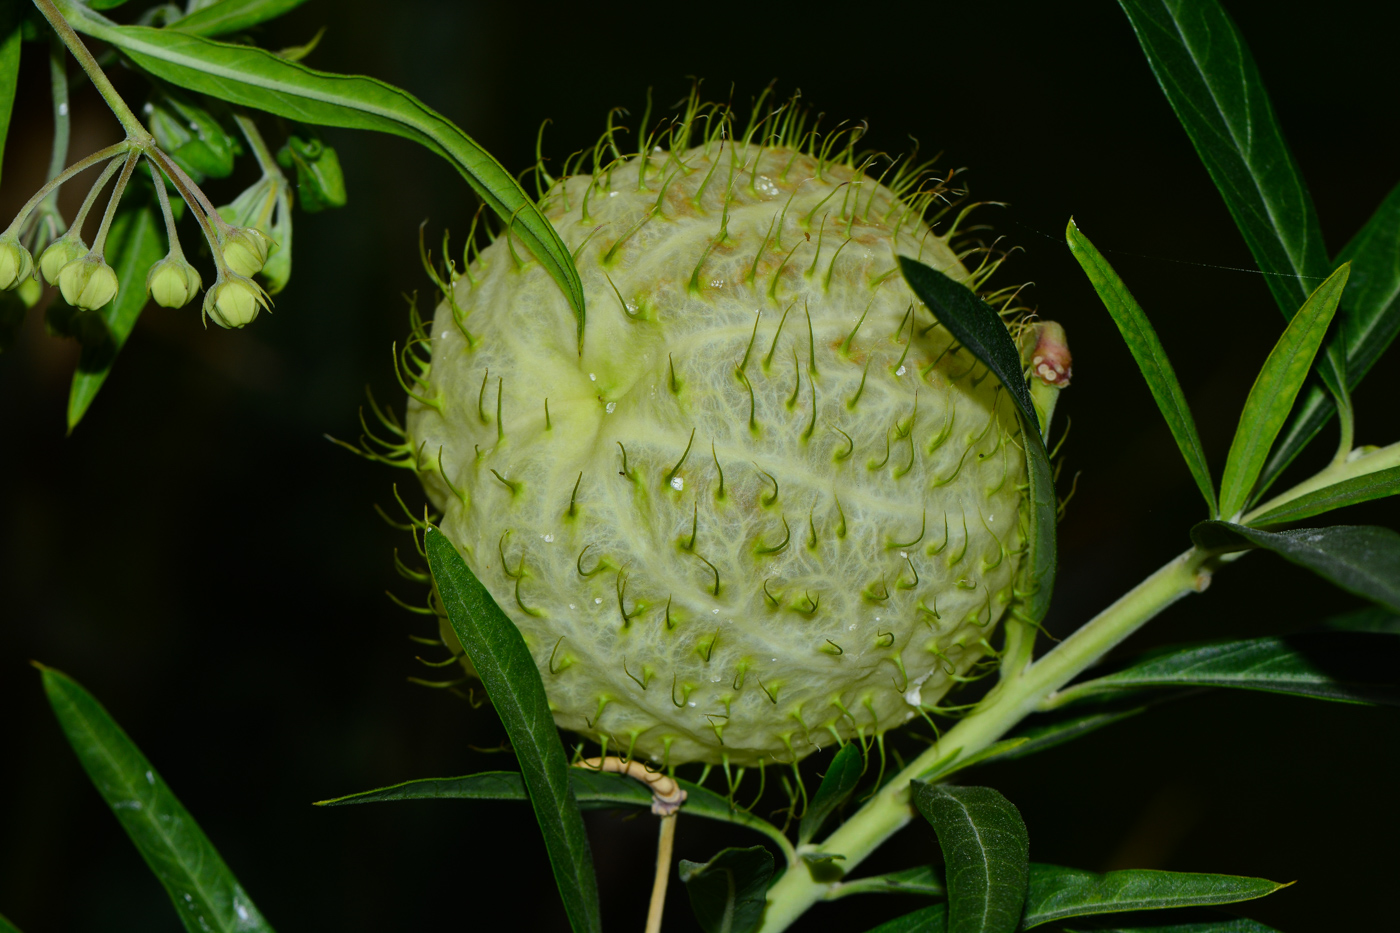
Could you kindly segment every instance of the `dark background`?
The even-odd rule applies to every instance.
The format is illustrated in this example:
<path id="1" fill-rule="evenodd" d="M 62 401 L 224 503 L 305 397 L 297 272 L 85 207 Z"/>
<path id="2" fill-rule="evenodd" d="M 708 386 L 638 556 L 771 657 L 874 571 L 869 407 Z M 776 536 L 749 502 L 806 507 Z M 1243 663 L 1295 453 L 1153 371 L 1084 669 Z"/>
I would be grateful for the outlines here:
<path id="1" fill-rule="evenodd" d="M 526 806 L 443 802 L 321 811 L 309 801 L 407 779 L 513 766 L 506 756 L 477 753 L 503 737 L 494 716 L 443 693 L 412 686 L 415 618 L 391 605 L 383 590 L 418 595 L 393 575 L 391 549 L 409 544 L 371 511 L 399 481 L 409 502 L 422 502 L 412 476 L 351 457 L 321 436 L 353 437 L 365 383 L 400 408 L 388 348 L 406 330 L 404 291 L 429 288 L 415 254 L 418 222 L 464 231 L 473 206 L 467 186 L 448 165 L 402 139 L 330 130 L 345 167 L 351 203 L 341 211 L 297 216 L 294 276 L 271 314 L 241 333 L 201 328 L 197 310 L 148 309 L 86 420 L 65 438 L 64 407 L 77 346 L 47 336 L 35 311 L 17 348 L 0 359 L 0 909 L 29 933 L 177 930 L 165 896 L 81 771 L 50 714 L 29 658 L 65 669 L 97 694 L 177 790 L 277 929 L 367 931 L 481 928 L 492 914 L 520 929 L 565 929 L 537 831 Z M 835 118 L 868 118 L 871 145 L 899 152 L 911 133 L 966 173 L 975 194 L 1012 205 L 984 217 L 1023 249 L 999 280 L 1033 280 L 1032 301 L 1067 328 L 1077 367 L 1061 409 L 1074 423 L 1061 490 L 1082 470 L 1061 534 L 1061 572 L 1050 628 L 1063 635 L 1184 547 L 1188 525 L 1203 516 L 1199 497 L 1116 331 L 1060 239 L 1072 213 L 1141 298 L 1172 355 L 1217 471 L 1254 373 L 1283 325 L 1260 275 L 1214 268 L 1252 266 L 1247 250 L 1150 74 L 1125 18 L 1114 3 L 513 5 L 422 0 L 314 0 L 258 36 L 271 49 L 300 43 L 328 24 L 313 67 L 372 74 L 407 88 L 455 120 L 513 171 L 529 165 L 540 120 L 554 161 L 592 142 L 610 105 L 640 108 L 648 84 L 662 106 L 684 95 L 687 75 L 702 75 L 711 94 L 746 100 L 772 78 Z M 1400 815 L 1394 792 L 1400 719 L 1395 712 L 1266 695 L 1214 693 L 1182 700 L 1050 752 L 976 773 L 1019 804 L 1031 832 L 1033 859 L 1096 869 L 1131 866 L 1251 874 L 1299 884 L 1239 911 L 1292 933 L 1391 928 Z M 1370 2 L 1286 3 L 1227 3 L 1253 49 L 1336 252 L 1396 181 L 1397 80 L 1389 62 L 1400 17 Z M 1298 631 L 1357 602 L 1269 556 L 1249 556 L 1152 623 L 1128 648 L 1194 639 Z M 612 929 L 641 928 L 652 869 L 654 823 L 590 815 L 606 920 Z M 40 182 L 48 153 L 47 93 L 39 46 L 28 45 L 0 203 L 7 218 Z M 1396 440 L 1392 350 L 1358 395 L 1360 443 Z M 796 929 L 864 929 L 917 903 L 868 897 L 816 909 Z M 88 88 L 75 97 L 74 158 L 116 137 L 115 124 Z M 677 855 L 698 860 L 756 836 L 691 819 L 680 822 Z M 870 861 L 871 871 L 929 859 L 933 834 L 911 827 Z M 682 887 L 673 883 L 667 929 L 693 929 Z M 1395 504 L 1337 516 L 1400 526 Z M 1329 430 L 1296 477 L 1320 465 L 1336 435 Z M 117 76 L 133 104 L 146 93 L 140 77 Z"/>

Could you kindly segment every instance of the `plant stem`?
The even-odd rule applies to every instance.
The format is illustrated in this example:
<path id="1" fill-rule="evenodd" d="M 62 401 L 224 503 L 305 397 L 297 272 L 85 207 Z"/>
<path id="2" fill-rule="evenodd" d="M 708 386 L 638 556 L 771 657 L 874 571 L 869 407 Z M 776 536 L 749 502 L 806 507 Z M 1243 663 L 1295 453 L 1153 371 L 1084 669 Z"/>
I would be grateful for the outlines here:
<path id="1" fill-rule="evenodd" d="M 87 156 L 70 166 L 39 189 L 19 211 L 9 228 L 5 231 L 5 235 L 14 234 L 20 229 L 32 211 L 49 193 L 74 176 L 98 163 L 130 151 L 134 147 L 130 141 L 123 141 Z"/>
<path id="2" fill-rule="evenodd" d="M 1350 479 L 1388 468 L 1400 466 L 1400 443 L 1395 443 L 1355 458 L 1335 461 L 1310 478 L 1256 507 L 1242 517 L 1241 523 L 1250 524 L 1256 517 L 1313 491 Z"/>
<path id="3" fill-rule="evenodd" d="M 1208 555 L 1192 548 L 1172 560 L 1082 627 L 1038 661 L 1006 676 L 978 707 L 881 789 L 864 807 L 817 848 L 820 852 L 845 856 L 842 866 L 847 872 L 913 818 L 908 785 L 953 751 L 969 757 L 994 743 L 1055 692 L 1177 599 L 1209 585 Z M 797 865 L 785 873 L 771 889 L 761 933 L 775 933 L 786 928 L 811 905 L 825 897 L 835 882 L 819 882 Z"/>
<path id="4" fill-rule="evenodd" d="M 130 139 L 144 146 L 150 142 L 150 135 L 117 92 L 88 49 L 51 0 L 34 0 L 35 6 L 45 17 L 68 49 L 73 55 L 115 115 Z"/>
<path id="5" fill-rule="evenodd" d="M 101 258 L 105 251 L 105 244 L 110 226 L 133 171 L 142 156 L 139 150 L 133 150 L 127 156 L 122 166 L 121 173 L 115 184 L 102 220 L 89 254 Z"/>
<path id="6" fill-rule="evenodd" d="M 105 186 L 114 174 L 121 168 L 121 163 L 112 160 L 104 169 L 99 177 L 90 189 L 67 231 L 65 236 L 69 236 L 81 242 L 82 230 L 89 212 Z"/>
<path id="7" fill-rule="evenodd" d="M 654 882 L 645 930 L 645 933 L 660 933 L 666 893 L 668 884 L 677 818 L 677 814 L 673 813 L 660 818 L 660 830 Z"/>
<path id="8" fill-rule="evenodd" d="M 53 124 L 53 138 L 50 163 L 46 178 L 46 182 L 57 178 L 66 165 L 71 133 L 71 123 L 66 62 L 67 54 L 59 38 L 51 35 L 49 58 Z M 37 231 L 33 244 L 35 253 L 41 252 L 43 246 L 57 238 L 65 225 L 58 206 L 58 189 L 54 187 L 40 203 L 34 215 Z"/>

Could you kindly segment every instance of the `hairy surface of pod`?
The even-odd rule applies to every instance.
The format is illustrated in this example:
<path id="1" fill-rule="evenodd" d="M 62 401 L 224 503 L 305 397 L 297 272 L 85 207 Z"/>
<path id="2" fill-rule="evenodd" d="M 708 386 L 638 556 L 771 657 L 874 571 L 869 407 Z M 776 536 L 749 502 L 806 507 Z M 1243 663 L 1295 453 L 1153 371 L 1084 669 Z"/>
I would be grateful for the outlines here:
<path id="1" fill-rule="evenodd" d="M 424 389 L 409 405 L 408 434 L 443 530 L 527 639 L 560 725 L 655 761 L 754 763 L 795 760 L 826 744 L 900 725 L 934 702 L 985 654 L 993 627 L 1009 606 L 1022 545 L 1020 510 L 1025 471 L 1018 421 L 1005 392 L 916 299 L 897 271 L 896 255 L 915 256 L 962 281 L 970 277 L 951 249 L 891 191 L 852 168 L 783 148 L 715 142 L 675 154 L 659 151 L 553 185 L 544 210 L 576 257 L 589 308 L 581 356 L 573 313 L 557 285 L 509 232 L 495 239 L 436 312 Z"/>

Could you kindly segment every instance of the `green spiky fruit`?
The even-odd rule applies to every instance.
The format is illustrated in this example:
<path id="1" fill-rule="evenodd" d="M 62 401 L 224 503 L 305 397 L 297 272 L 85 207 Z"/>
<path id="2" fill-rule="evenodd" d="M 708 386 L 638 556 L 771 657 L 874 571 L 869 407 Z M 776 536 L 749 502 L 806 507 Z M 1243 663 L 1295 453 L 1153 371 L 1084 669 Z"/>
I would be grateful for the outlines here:
<path id="1" fill-rule="evenodd" d="M 905 199 L 848 163 L 780 145 L 744 145 L 713 137 L 705 146 L 653 152 L 553 184 L 544 210 L 575 255 L 587 300 L 587 327 L 580 355 L 575 316 L 555 282 L 508 232 L 481 253 L 437 312 L 430 340 L 431 363 L 411 402 L 407 428 L 416 462 L 450 539 L 526 638 L 560 725 L 660 763 L 794 761 L 822 745 L 898 726 L 938 699 L 985 654 L 993 627 L 1012 601 L 1023 533 L 1019 516 L 1026 468 L 1015 411 L 994 377 L 954 343 L 897 273 L 896 255 L 915 256 L 962 281 L 971 277 L 945 239 L 930 232 L 915 197 Z"/>

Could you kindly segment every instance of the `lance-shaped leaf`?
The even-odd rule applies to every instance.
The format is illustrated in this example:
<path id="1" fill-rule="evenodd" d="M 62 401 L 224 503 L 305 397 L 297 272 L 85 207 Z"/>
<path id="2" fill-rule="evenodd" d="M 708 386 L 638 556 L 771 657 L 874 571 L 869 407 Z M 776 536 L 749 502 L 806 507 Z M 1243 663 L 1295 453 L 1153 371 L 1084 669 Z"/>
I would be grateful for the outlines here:
<path id="1" fill-rule="evenodd" d="M 1308 518 L 1347 506 L 1386 497 L 1400 493 L 1400 467 L 1394 467 L 1356 477 L 1312 491 L 1282 504 L 1250 519 L 1251 523 L 1257 525 L 1283 524 Z"/>
<path id="2" fill-rule="evenodd" d="M 495 159 L 454 124 L 406 92 L 373 78 L 320 72 L 253 46 L 228 44 L 173 30 L 134 26 L 118 26 L 73 0 L 54 0 L 74 28 L 117 47 L 142 68 L 164 81 L 240 105 L 255 108 L 303 123 L 380 131 L 413 139 L 449 161 L 509 228 L 509 235 L 519 238 L 560 286 L 575 313 L 581 347 L 584 327 L 584 294 L 570 252 L 547 219 L 515 179 Z"/>
<path id="3" fill-rule="evenodd" d="M 1364 227 L 1338 255 L 1338 262 L 1350 262 L 1353 269 L 1337 313 L 1338 324 L 1329 343 L 1340 341 L 1345 349 L 1348 388 L 1356 388 L 1400 330 L 1400 186 L 1395 187 Z M 1315 386 L 1308 390 L 1261 476 L 1261 486 L 1266 487 L 1318 433 L 1335 411 L 1326 392 Z"/>
<path id="4" fill-rule="evenodd" d="M 931 866 L 920 866 L 911 869 L 844 881 L 829 894 L 828 898 L 838 898 L 861 893 L 894 893 L 936 897 L 943 897 L 947 892 L 941 878 Z"/>
<path id="5" fill-rule="evenodd" d="M 1129 709 L 1073 715 L 1059 719 L 1055 722 L 1020 730 L 1013 738 L 1021 739 L 1021 744 L 1002 751 L 997 759 L 1006 760 L 1021 758 L 1071 741 L 1104 727 L 1139 714 L 1145 710 L 1146 706 L 1137 706 Z"/>
<path id="6" fill-rule="evenodd" d="M 372 790 L 316 802 L 316 806 L 336 806 L 410 800 L 445 799 L 525 801 L 529 799 L 520 773 L 501 771 L 454 777 L 412 780 Z M 569 769 L 568 778 L 571 789 L 582 810 L 628 807 L 650 808 L 653 800 L 651 792 L 635 779 L 618 774 L 574 767 Z M 744 826 L 766 835 L 788 851 L 792 845 L 777 826 L 733 805 L 724 797 L 688 781 L 676 780 L 688 794 L 681 810 L 684 814 Z"/>
<path id="7" fill-rule="evenodd" d="M 0 933 L 22 933 L 19 929 L 6 918 L 2 915 L 0 915 Z"/>
<path id="8" fill-rule="evenodd" d="M 1028 551 L 1023 563 L 1027 595 L 1026 612 L 1034 623 L 1044 618 L 1052 597 L 1057 564 L 1055 530 L 1058 505 L 1053 486 L 1053 476 L 1039 423 L 1023 373 L 1021 358 L 1001 318 L 968 288 L 935 269 L 903 255 L 899 260 L 904 277 L 914 292 L 953 337 L 996 376 L 1015 403 L 1023 425 L 1022 435 L 1027 461 L 1029 511 Z"/>
<path id="9" fill-rule="evenodd" d="M 1208 506 L 1210 517 L 1217 515 L 1216 495 L 1209 468 L 1195 422 L 1167 354 L 1144 312 L 1113 268 L 1071 219 L 1065 231 L 1068 245 L 1112 317 L 1140 369 L 1190 471 Z"/>
<path id="10" fill-rule="evenodd" d="M 750 933 L 758 928 L 762 920 L 766 894 L 774 873 L 774 858 L 763 845 L 749 848 L 726 848 L 707 862 L 701 863 L 682 859 L 679 863 L 679 877 L 685 883 L 694 914 L 705 933 Z"/>
<path id="11" fill-rule="evenodd" d="M 865 768 L 865 754 L 856 742 L 847 742 L 837 753 L 830 764 L 799 826 L 798 841 L 800 845 L 811 841 L 831 814 L 844 803 L 854 791 Z"/>
<path id="12" fill-rule="evenodd" d="M 916 780 L 932 782 L 945 780 L 953 774 L 991 759 L 1000 757 L 1012 752 L 1025 744 L 1027 740 L 1023 736 L 999 741 L 972 754 L 964 756 L 962 747 L 955 748 L 933 764 L 930 768 L 917 776 Z"/>
<path id="13" fill-rule="evenodd" d="M 1021 929 L 1026 930 L 1051 922 L 1076 917 L 1135 911 L 1219 905 L 1254 899 L 1273 893 L 1286 885 L 1259 878 L 1225 875 L 1144 870 L 1123 870 L 1101 874 L 1058 866 L 1033 863 L 1030 867 L 1029 886 Z"/>
<path id="14" fill-rule="evenodd" d="M 268 933 L 272 931 L 208 838 L 147 759 L 100 703 L 75 681 L 55 669 L 39 666 L 46 694 L 64 732 L 85 771 L 137 847 L 150 869 L 165 887 L 184 926 L 191 933 Z"/>
<path id="15" fill-rule="evenodd" d="M 301 5 L 307 0 L 218 0 L 168 24 L 168 28 L 197 35 L 211 37 L 241 31 L 265 21 L 278 17 Z"/>
<path id="16" fill-rule="evenodd" d="M 1192 538 L 1198 547 L 1223 553 L 1258 548 L 1269 550 L 1294 563 L 1309 569 L 1340 587 L 1400 613 L 1400 535 L 1389 529 L 1373 526 L 1336 526 L 1269 532 L 1225 522 L 1201 522 L 1192 529 Z"/>
<path id="17" fill-rule="evenodd" d="M 1217 0 L 1184 3 L 1171 0 L 1120 0 L 1160 85 L 1235 220 L 1286 320 L 1292 318 L 1312 287 L 1331 271 L 1313 201 L 1276 119 L 1257 68 L 1242 37 Z M 1342 357 L 1338 354 L 1319 367 L 1334 394 L 1344 398 Z"/>
<path id="18" fill-rule="evenodd" d="M 1272 447 L 1304 382 L 1334 314 L 1351 268 L 1344 264 L 1314 290 L 1290 321 L 1262 367 L 1247 398 L 1228 456 L 1221 487 L 1220 514 L 1229 517 L 1236 515 L 1246 504 Z"/>
<path id="19" fill-rule="evenodd" d="M 424 544 L 436 588 L 453 629 L 472 662 L 504 726 L 521 767 L 522 776 L 544 838 L 556 881 L 573 929 L 593 933 L 601 929 L 596 879 L 590 849 L 578 804 L 570 789 L 569 768 L 538 670 L 520 632 L 474 576 L 450 540 L 434 527 L 424 533 Z"/>
<path id="20" fill-rule="evenodd" d="M 1158 687 L 1216 687 L 1246 689 L 1350 703 L 1400 705 L 1400 643 L 1389 635 L 1364 632 L 1326 632 L 1213 643 L 1155 652 L 1115 673 L 1065 688 L 1054 699 L 1056 706 L 1104 692 Z"/>
<path id="21" fill-rule="evenodd" d="M 21 18 L 18 4 L 7 4 L 0 12 L 0 168 L 3 164 L 4 145 L 7 139 L 17 87 L 22 39 Z"/>
<path id="22" fill-rule="evenodd" d="M 948 910 L 946 904 L 935 904 L 896 918 L 866 932 L 869 933 L 946 933 L 948 922 Z"/>
<path id="23" fill-rule="evenodd" d="M 1106 927 L 1095 926 L 1091 930 L 1078 927 L 1065 927 L 1060 929 L 1060 933 L 1280 933 L 1273 928 L 1245 918 L 1233 918 L 1223 920 L 1181 924 L 1124 927 L 1120 926 Z"/>
<path id="24" fill-rule="evenodd" d="M 1329 618 L 1323 624 L 1328 628 L 1343 631 L 1370 632 L 1392 634 L 1400 634 L 1400 615 L 1380 607 L 1373 606 Z"/>
<path id="25" fill-rule="evenodd" d="M 72 431 L 84 416 L 110 373 L 116 357 L 124 345 L 148 301 L 145 278 L 151 266 L 162 258 L 166 249 L 164 226 L 155 210 L 148 201 L 137 206 L 122 207 L 114 218 L 108 236 L 108 258 L 118 278 L 119 289 L 115 298 L 96 312 L 106 326 L 105 339 L 84 346 L 70 389 L 67 412 L 68 431 Z"/>
<path id="26" fill-rule="evenodd" d="M 945 861 L 949 912 L 948 933 L 1011 933 L 1018 925 L 1026 896 L 1028 876 L 1028 833 L 1017 808 L 992 788 L 916 783 L 912 785 L 915 805 L 935 829 Z"/>

